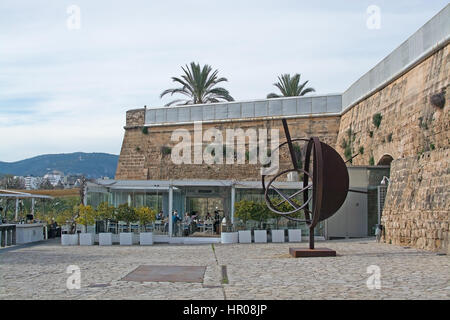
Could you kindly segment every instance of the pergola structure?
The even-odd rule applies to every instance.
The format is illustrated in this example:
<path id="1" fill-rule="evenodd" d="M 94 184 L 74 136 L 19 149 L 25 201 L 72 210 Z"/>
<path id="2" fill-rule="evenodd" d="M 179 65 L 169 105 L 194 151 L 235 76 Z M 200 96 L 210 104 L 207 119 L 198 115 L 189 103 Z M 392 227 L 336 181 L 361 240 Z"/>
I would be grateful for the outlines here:
<path id="1" fill-rule="evenodd" d="M 31 212 L 34 216 L 35 200 L 36 199 L 53 199 L 53 197 L 45 195 L 27 193 L 15 191 L 7 190 L 0 189 L 0 199 L 4 198 L 7 199 L 15 199 L 15 221 L 19 220 L 18 219 L 19 207 L 19 200 L 22 199 L 31 199 Z"/>

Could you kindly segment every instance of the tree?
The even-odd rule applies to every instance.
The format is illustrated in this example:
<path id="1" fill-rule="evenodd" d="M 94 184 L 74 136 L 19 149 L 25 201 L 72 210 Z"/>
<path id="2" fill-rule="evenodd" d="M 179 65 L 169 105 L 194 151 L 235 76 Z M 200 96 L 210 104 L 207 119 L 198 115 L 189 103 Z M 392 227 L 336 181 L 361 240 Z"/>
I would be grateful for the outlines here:
<path id="1" fill-rule="evenodd" d="M 240 201 L 235 203 L 235 211 L 234 213 L 237 218 L 243 221 L 244 227 L 245 227 L 248 220 L 253 219 L 251 218 L 255 216 L 255 211 L 259 210 L 258 209 L 257 203 L 253 201 L 243 199 L 243 200 Z"/>
<path id="2" fill-rule="evenodd" d="M 134 222 L 138 220 L 137 217 L 135 209 L 131 207 L 126 203 L 118 206 L 116 213 L 117 213 L 117 220 L 126 222 L 128 227 L 128 230 L 130 230 L 130 226 L 131 222 Z"/>
<path id="3" fill-rule="evenodd" d="M 55 219 L 58 224 L 62 226 L 65 225 L 69 225 L 69 229 L 68 233 L 71 234 L 75 234 L 78 215 L 78 210 L 76 205 L 73 209 L 68 209 L 57 215 L 56 219 Z"/>
<path id="4" fill-rule="evenodd" d="M 191 62 L 189 66 L 182 67 L 184 74 L 180 77 L 172 77 L 172 81 L 182 85 L 178 88 L 168 89 L 162 92 L 160 96 L 161 98 L 168 94 L 172 95 L 176 93 L 187 97 L 184 99 L 178 99 L 170 102 L 165 106 L 169 106 L 175 103 L 178 103 L 186 105 L 191 104 L 198 104 L 219 102 L 223 100 L 228 101 L 234 101 L 227 89 L 215 86 L 221 82 L 227 82 L 228 80 L 223 77 L 218 78 L 218 70 L 212 71 L 212 67 L 206 64 L 202 68 L 199 63 Z"/>
<path id="5" fill-rule="evenodd" d="M 310 87 L 305 88 L 306 84 L 310 81 L 306 81 L 300 85 L 300 80 L 301 74 L 296 74 L 291 78 L 290 74 L 283 74 L 278 77 L 278 82 L 273 84 L 275 86 L 281 91 L 281 95 L 273 93 L 268 94 L 266 98 L 292 97 L 293 96 L 302 96 L 306 94 L 311 92 L 315 92 L 315 89 Z"/>
<path id="6" fill-rule="evenodd" d="M 114 207 L 109 205 L 108 202 L 101 202 L 97 207 L 97 219 L 98 219 L 105 222 L 106 224 L 106 231 L 108 231 L 109 222 L 115 218 L 115 209 Z"/>
<path id="7" fill-rule="evenodd" d="M 87 233 L 87 226 L 95 223 L 95 219 L 97 215 L 96 211 L 89 205 L 85 206 L 81 203 L 77 208 L 78 212 L 76 220 L 77 223 L 84 225 L 86 229 L 85 229 Z"/>
<path id="8" fill-rule="evenodd" d="M 151 209 L 147 207 L 141 207 L 137 209 L 136 210 L 136 214 L 140 224 L 141 228 L 144 227 L 144 231 L 146 232 L 147 231 L 146 226 L 147 224 L 152 222 L 155 221 L 156 217 L 156 211 Z"/>

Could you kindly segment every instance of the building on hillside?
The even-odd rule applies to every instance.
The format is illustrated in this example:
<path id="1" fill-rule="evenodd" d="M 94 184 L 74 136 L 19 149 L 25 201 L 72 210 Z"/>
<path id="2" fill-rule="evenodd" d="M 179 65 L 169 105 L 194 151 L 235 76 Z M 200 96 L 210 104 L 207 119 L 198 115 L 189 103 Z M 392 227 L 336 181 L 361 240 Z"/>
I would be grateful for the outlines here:
<path id="1" fill-rule="evenodd" d="M 341 94 L 335 94 L 170 107 L 133 109 L 126 113 L 125 132 L 115 180 L 99 180 L 88 185 L 88 202 L 95 205 L 103 201 L 116 205 L 126 203 L 136 206 L 146 205 L 161 211 L 170 219 L 175 208 L 182 216 L 186 212 L 198 212 L 202 214 L 216 210 L 237 224 L 234 204 L 241 199 L 262 200 L 260 176 L 261 163 L 251 161 L 247 156 L 251 151 L 248 147 L 252 129 L 279 132 L 280 141 L 284 141 L 281 119 L 286 118 L 293 138 L 309 138 L 315 136 L 332 146 L 345 158 L 359 152 L 349 169 L 351 187 L 368 191 L 368 195 L 349 196 L 340 211 L 317 229 L 318 236 L 332 237 L 372 235 L 374 222 L 380 220 L 384 227 L 384 242 L 434 250 L 449 251 L 449 195 L 450 186 L 449 165 L 449 115 L 448 108 L 450 64 L 450 4 L 427 23 Z M 231 141 L 236 138 L 245 149 L 245 163 L 220 163 L 202 161 L 202 155 L 211 155 L 213 159 L 221 158 L 222 149 L 213 147 L 214 153 L 209 151 L 213 132 L 225 132 L 225 138 L 227 130 L 234 130 Z M 279 219 L 268 218 L 254 228 L 280 228 Z M 280 150 L 279 170 L 289 168 L 288 150 Z M 296 190 L 300 183 L 286 181 L 279 184 L 279 189 Z M 179 235 L 170 222 L 160 229 L 171 237 Z M 181 149 L 188 156 L 181 162 L 173 155 Z M 190 141 L 192 148 L 180 149 L 179 140 Z M 382 186 L 380 182 L 388 180 L 390 184 Z M 284 220 L 284 228 L 297 227 L 288 225 Z M 269 141 L 277 140 L 271 135 Z"/>
<path id="2" fill-rule="evenodd" d="M 41 177 L 27 176 L 25 178 L 24 176 L 25 185 L 25 189 L 28 190 L 33 190 L 38 189 L 42 181 L 42 179 Z"/>
<path id="3" fill-rule="evenodd" d="M 50 173 L 48 173 L 43 176 L 43 180 L 48 180 L 53 187 L 55 187 L 60 183 L 63 178 L 64 174 L 60 172 L 55 170 Z"/>

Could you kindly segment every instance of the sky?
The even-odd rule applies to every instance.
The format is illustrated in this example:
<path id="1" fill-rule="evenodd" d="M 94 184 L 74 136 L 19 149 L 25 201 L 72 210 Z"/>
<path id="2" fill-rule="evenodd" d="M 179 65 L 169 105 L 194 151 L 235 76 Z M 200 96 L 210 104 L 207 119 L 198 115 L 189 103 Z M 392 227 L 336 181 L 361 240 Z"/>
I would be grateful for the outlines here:
<path id="1" fill-rule="evenodd" d="M 316 94 L 340 93 L 373 67 L 443 8 L 449 1 L 429 0 L 367 1 L 363 0 L 321 1 L 277 0 L 220 1 L 130 0 L 126 1 L 100 0 L 0 0 L 0 161 L 11 162 L 47 153 L 100 152 L 119 154 L 124 132 L 126 110 L 144 107 L 160 107 L 176 97 L 159 98 L 164 89 L 175 87 L 170 78 L 181 75 L 181 67 L 193 61 L 210 65 L 229 81 L 223 85 L 236 100 L 260 99 L 277 90 L 273 85 L 281 73 L 300 73 L 316 90 Z M 369 28 L 366 21 L 374 16 L 367 11 L 372 4 L 380 9 L 379 28 Z"/>

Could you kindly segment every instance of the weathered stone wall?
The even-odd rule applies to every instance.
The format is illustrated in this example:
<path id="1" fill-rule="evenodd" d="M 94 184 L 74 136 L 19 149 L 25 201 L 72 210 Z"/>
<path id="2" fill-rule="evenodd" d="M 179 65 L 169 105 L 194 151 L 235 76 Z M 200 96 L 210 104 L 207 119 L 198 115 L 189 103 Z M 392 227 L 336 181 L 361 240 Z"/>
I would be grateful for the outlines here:
<path id="1" fill-rule="evenodd" d="M 439 50 L 403 75 L 341 115 L 341 123 L 336 147 L 343 157 L 357 153 L 362 146 L 364 153 L 353 159 L 353 164 L 364 165 L 376 164 L 386 155 L 390 155 L 393 159 L 391 170 L 391 178 L 381 222 L 385 224 L 385 241 L 397 244 L 408 245 L 431 250 L 447 250 L 448 242 L 449 201 L 448 192 L 450 186 L 448 173 L 450 137 L 449 130 L 450 121 L 448 101 L 450 94 L 449 86 L 450 62 L 450 46 L 448 45 Z M 446 104 L 443 110 L 432 105 L 430 99 L 433 94 L 439 93 L 446 89 Z M 373 122 L 373 116 L 379 112 L 383 118 L 378 129 Z"/>
<path id="2" fill-rule="evenodd" d="M 449 148 L 449 128 L 448 105 L 442 110 L 431 105 L 430 98 L 433 94 L 438 93 L 449 86 L 450 62 L 450 46 L 448 45 L 438 51 L 408 72 L 371 96 L 359 103 L 342 115 L 338 138 L 337 149 L 343 156 L 345 152 L 344 141 L 349 142 L 348 133 L 351 129 L 351 136 L 352 154 L 358 153 L 360 147 L 364 147 L 364 154 L 357 157 L 353 160 L 353 164 L 362 165 L 369 165 L 371 156 L 376 165 L 385 153 L 390 155 L 395 159 L 410 157 L 415 157 L 426 151 L 445 148 Z M 377 128 L 373 123 L 373 116 L 378 113 L 382 115 L 381 125 Z M 448 102 L 450 90 L 447 90 L 446 98 Z"/>
<path id="3" fill-rule="evenodd" d="M 448 235 L 449 231 L 450 193 L 450 178 L 449 171 L 450 165 L 449 148 L 436 151 L 426 152 L 419 157 L 412 157 L 394 160 L 391 167 L 391 180 L 386 198 L 382 221 L 385 227 L 385 238 L 388 243 L 411 246 L 431 250 L 437 250 L 449 252 L 449 240 Z"/>
<path id="4" fill-rule="evenodd" d="M 162 147 L 172 147 L 178 143 L 171 141 L 172 132 L 176 129 L 188 129 L 193 140 L 194 134 L 194 124 L 189 124 L 173 126 L 156 126 L 148 127 L 148 135 L 141 132 L 144 122 L 143 109 L 127 111 L 127 125 L 115 179 L 128 179 L 132 180 L 147 179 L 190 179 L 259 180 L 261 164 L 249 164 L 246 159 L 246 164 L 187 164 L 177 165 L 172 163 L 170 154 L 164 154 Z M 339 116 L 324 116 L 322 117 L 314 117 L 294 118 L 288 120 L 291 136 L 295 138 L 306 138 L 317 135 L 321 140 L 334 146 L 339 128 Z M 253 120 L 249 121 L 223 122 L 217 123 L 203 123 L 202 128 L 203 132 L 213 127 L 222 131 L 225 141 L 226 129 L 241 129 L 246 130 L 250 128 L 258 129 L 260 128 L 279 129 L 280 142 L 285 141 L 281 120 Z M 286 168 L 291 167 L 287 151 L 287 147 L 283 147 L 280 153 L 280 168 Z M 204 142 L 204 147 L 210 143 Z"/>

